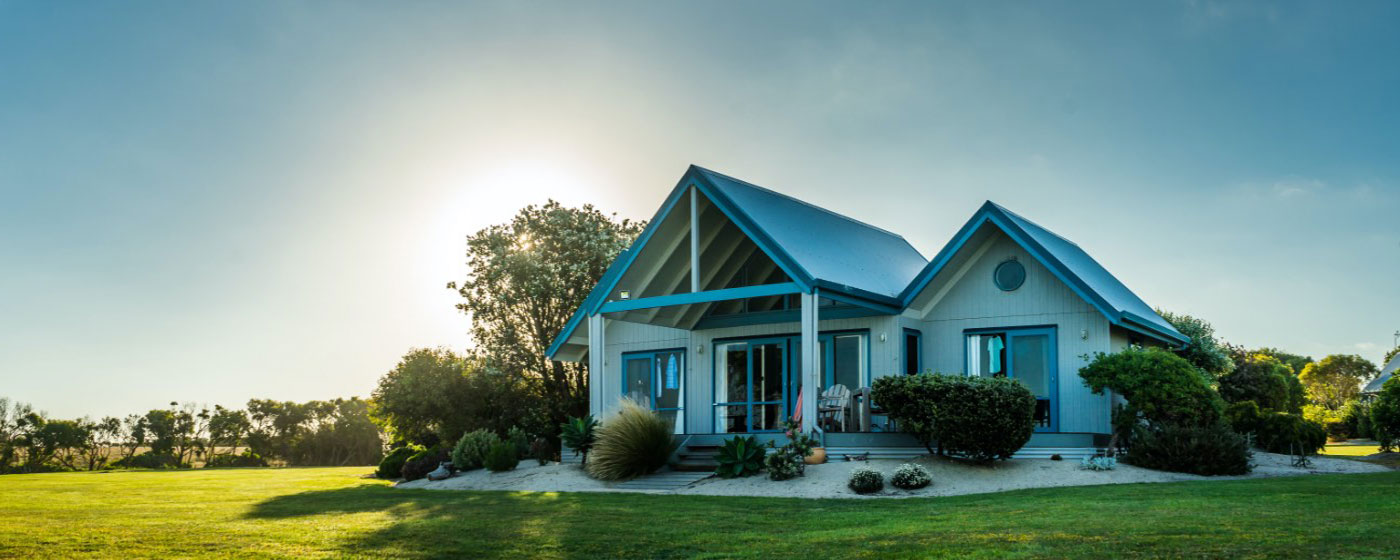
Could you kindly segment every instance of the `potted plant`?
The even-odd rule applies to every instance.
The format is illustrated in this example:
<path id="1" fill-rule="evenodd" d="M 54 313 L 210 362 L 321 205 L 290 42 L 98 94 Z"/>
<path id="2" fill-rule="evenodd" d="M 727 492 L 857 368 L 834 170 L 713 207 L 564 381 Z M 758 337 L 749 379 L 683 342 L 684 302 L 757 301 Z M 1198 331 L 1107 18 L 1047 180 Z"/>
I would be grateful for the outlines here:
<path id="1" fill-rule="evenodd" d="M 803 458 L 803 462 L 810 465 L 826 463 L 826 453 L 824 447 L 820 447 L 817 440 L 802 431 L 799 423 L 790 419 L 783 423 L 784 434 L 790 439 L 788 446 L 796 451 Z"/>

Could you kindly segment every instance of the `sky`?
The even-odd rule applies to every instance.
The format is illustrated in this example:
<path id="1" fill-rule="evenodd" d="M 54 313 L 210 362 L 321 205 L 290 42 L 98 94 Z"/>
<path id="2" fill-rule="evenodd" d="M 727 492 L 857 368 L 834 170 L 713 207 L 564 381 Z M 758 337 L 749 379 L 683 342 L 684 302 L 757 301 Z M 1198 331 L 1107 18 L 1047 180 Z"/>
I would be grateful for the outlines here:
<path id="1" fill-rule="evenodd" d="M 468 322 L 445 283 L 465 276 L 464 237 L 547 198 L 646 220 L 690 163 L 745 179 L 899 233 L 927 256 L 934 255 L 985 199 L 995 201 L 1079 243 L 1149 304 L 1206 318 L 1229 342 L 1309 354 L 1354 353 L 1378 362 L 1400 328 L 1400 44 L 1398 3 L 1102 2 L 321 2 L 48 2 L 0 0 L 0 394 L 61 417 L 126 415 L 177 401 L 240 406 L 250 398 L 303 400 L 365 395 L 411 346 L 468 347 Z"/>

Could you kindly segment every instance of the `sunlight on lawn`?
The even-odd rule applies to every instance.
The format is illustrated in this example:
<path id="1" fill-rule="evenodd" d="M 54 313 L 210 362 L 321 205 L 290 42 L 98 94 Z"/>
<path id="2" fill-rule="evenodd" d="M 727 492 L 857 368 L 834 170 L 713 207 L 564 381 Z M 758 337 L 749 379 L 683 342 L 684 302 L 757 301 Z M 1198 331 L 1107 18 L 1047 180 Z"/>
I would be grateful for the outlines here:
<path id="1" fill-rule="evenodd" d="M 1341 444 L 1337 445 L 1327 445 L 1322 454 L 1324 455 L 1343 456 L 1364 456 L 1378 453 L 1379 449 L 1377 445 L 1354 445 Z"/>

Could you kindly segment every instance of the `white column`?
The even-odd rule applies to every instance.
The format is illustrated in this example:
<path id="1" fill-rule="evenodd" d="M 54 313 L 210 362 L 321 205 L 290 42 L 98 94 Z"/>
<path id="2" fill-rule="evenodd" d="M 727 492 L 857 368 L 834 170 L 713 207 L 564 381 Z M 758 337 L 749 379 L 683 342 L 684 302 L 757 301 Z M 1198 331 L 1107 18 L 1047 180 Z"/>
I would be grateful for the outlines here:
<path id="1" fill-rule="evenodd" d="M 690 220 L 691 224 L 690 241 L 691 265 L 690 269 L 691 283 L 691 292 L 694 293 L 701 291 L 700 285 L 699 256 L 699 237 L 698 210 L 696 188 L 692 185 L 690 188 Z"/>
<path id="2" fill-rule="evenodd" d="M 588 384 L 589 388 L 589 412 L 596 418 L 600 418 L 602 414 L 602 401 L 605 364 L 604 318 L 600 313 L 588 317 L 589 359 Z"/>
<path id="3" fill-rule="evenodd" d="M 802 429 L 808 433 L 816 425 L 817 407 L 819 395 L 818 363 L 821 359 L 818 337 L 818 296 L 815 289 L 810 293 L 800 294 L 801 306 L 801 362 Z"/>

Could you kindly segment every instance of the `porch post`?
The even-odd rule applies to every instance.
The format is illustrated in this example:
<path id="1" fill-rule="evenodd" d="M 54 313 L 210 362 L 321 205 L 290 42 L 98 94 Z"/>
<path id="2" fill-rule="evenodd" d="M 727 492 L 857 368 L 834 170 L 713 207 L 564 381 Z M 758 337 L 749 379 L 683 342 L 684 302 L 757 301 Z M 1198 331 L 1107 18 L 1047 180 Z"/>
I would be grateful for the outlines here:
<path id="1" fill-rule="evenodd" d="M 602 314 L 595 314 L 588 317 L 589 357 L 588 386 L 589 390 L 589 413 L 598 419 L 602 414 L 602 406 L 603 384 L 605 365 L 604 319 Z"/>
<path id="2" fill-rule="evenodd" d="M 698 211 L 696 189 L 693 185 L 690 188 L 690 217 L 691 227 L 690 238 L 691 268 L 690 272 L 691 280 L 691 292 L 695 293 L 700 291 L 699 250 L 699 236 Z"/>
<path id="3" fill-rule="evenodd" d="M 812 292 L 800 294 L 801 306 L 801 366 L 802 430 L 809 433 L 816 425 L 817 407 L 819 395 L 818 363 L 821 358 L 818 340 L 818 295 L 814 288 Z"/>

